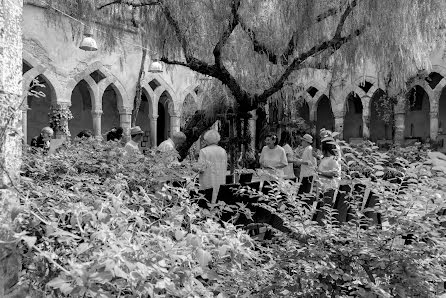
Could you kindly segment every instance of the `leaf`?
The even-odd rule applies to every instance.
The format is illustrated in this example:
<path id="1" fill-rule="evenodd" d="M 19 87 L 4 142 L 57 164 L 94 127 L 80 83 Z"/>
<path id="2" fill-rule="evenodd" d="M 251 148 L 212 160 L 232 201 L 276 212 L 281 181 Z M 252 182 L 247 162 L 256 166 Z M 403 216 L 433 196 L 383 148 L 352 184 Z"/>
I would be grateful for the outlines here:
<path id="1" fill-rule="evenodd" d="M 180 230 L 176 230 L 175 233 L 175 238 L 178 242 L 179 241 L 184 238 L 184 237 L 186 234 L 186 232 Z"/>
<path id="2" fill-rule="evenodd" d="M 212 259 L 212 257 L 210 253 L 200 248 L 197 251 L 197 257 L 199 262 L 202 267 L 206 267 L 208 264 Z"/>
<path id="3" fill-rule="evenodd" d="M 385 170 L 384 169 L 381 165 L 376 165 L 372 167 L 375 169 L 381 171 Z"/>
<path id="4" fill-rule="evenodd" d="M 93 246 L 87 243 L 82 243 L 78 246 L 77 251 L 77 255 L 79 255 L 85 252 Z"/>
<path id="5" fill-rule="evenodd" d="M 21 240 L 25 241 L 25 242 L 30 248 L 34 246 L 37 240 L 37 237 L 33 236 L 27 236 L 23 235 L 22 237 L 21 235 Z"/>
<path id="6" fill-rule="evenodd" d="M 47 283 L 47 286 L 54 288 L 60 288 L 61 285 L 68 283 L 69 282 L 65 279 L 60 277 L 57 277 L 51 280 L 51 281 Z"/>
<path id="7" fill-rule="evenodd" d="M 379 176 L 377 177 L 382 176 L 384 175 L 384 172 L 382 171 L 377 171 L 375 174 L 375 176 Z"/>

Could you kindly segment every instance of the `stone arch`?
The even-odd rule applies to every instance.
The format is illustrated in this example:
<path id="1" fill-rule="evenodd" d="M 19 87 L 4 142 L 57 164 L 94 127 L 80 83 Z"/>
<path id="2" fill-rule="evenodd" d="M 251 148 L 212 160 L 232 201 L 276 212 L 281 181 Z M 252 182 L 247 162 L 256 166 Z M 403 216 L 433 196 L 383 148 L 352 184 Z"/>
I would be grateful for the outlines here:
<path id="1" fill-rule="evenodd" d="M 127 91 L 120 81 L 112 74 L 104 70 L 100 70 L 107 76 L 104 80 L 102 80 L 97 84 L 99 89 L 99 97 L 102 102 L 102 96 L 104 92 L 108 86 L 112 85 L 117 95 L 117 106 L 119 111 L 122 112 L 126 109 L 132 109 L 132 104 L 128 95 Z"/>
<path id="2" fill-rule="evenodd" d="M 349 142 L 351 138 L 363 138 L 363 113 L 364 109 L 361 97 L 355 92 L 350 92 L 345 100 L 345 105 L 344 109 L 345 111 L 344 115 L 343 136 L 346 141 Z"/>
<path id="3" fill-rule="evenodd" d="M 333 131 L 335 130 L 335 114 L 333 109 L 333 105 L 335 104 L 334 100 L 325 95 L 323 95 L 315 101 L 315 106 L 314 113 L 315 111 L 316 129 L 316 133 L 317 145 L 320 141 L 319 134 L 320 129 L 323 128 Z"/>
<path id="4" fill-rule="evenodd" d="M 429 99 L 429 94 L 426 89 L 419 85 L 413 85 L 409 90 L 406 96 L 404 101 L 406 110 L 407 110 L 405 120 L 405 129 L 404 136 L 407 138 L 418 138 L 423 141 L 430 136 L 430 112 L 432 107 L 430 97 Z"/>
<path id="5" fill-rule="evenodd" d="M 429 101 L 430 109 L 429 113 L 430 112 L 436 112 L 438 109 L 438 103 L 439 97 L 435 96 L 435 94 L 428 84 L 425 79 L 416 78 L 418 79 L 413 80 L 408 86 L 406 94 L 411 91 L 414 87 L 418 86 L 420 87 L 427 93 Z M 403 104 L 407 104 L 407 95 L 403 98 L 405 99 L 405 103 Z"/>
<path id="6" fill-rule="evenodd" d="M 361 76 L 357 77 L 354 81 L 354 86 L 357 86 L 364 92 L 364 96 L 366 96 L 370 98 L 374 95 L 377 90 L 381 88 L 379 80 L 376 77 L 367 75 L 365 76 Z M 364 82 L 368 82 L 372 84 L 372 85 L 368 91 L 366 92 L 361 88 L 360 87 L 360 85 Z"/>
<path id="7" fill-rule="evenodd" d="M 178 102 L 176 93 L 171 85 L 163 79 L 160 75 L 156 74 L 151 74 L 144 78 L 144 79 L 141 85 L 145 87 L 147 91 L 150 87 L 151 90 L 151 88 L 149 84 L 155 78 L 160 85 L 153 91 L 155 95 L 155 102 L 157 106 L 160 96 L 166 91 L 167 91 L 172 100 L 172 106 L 175 112 L 175 114 L 179 114 L 177 108 L 178 108 L 176 104 Z"/>
<path id="8" fill-rule="evenodd" d="M 37 98 L 33 96 L 27 96 L 26 101 L 24 104 L 24 108 L 26 108 L 26 115 L 24 115 L 23 126 L 24 138 L 29 145 L 32 137 L 39 135 L 41 129 L 44 127 L 49 125 L 49 119 L 48 114 L 51 110 L 51 107 L 56 104 L 57 97 L 55 99 L 56 93 L 51 81 L 43 74 L 40 74 L 35 77 L 39 80 L 39 82 L 45 86 L 43 87 L 36 86 L 33 90 L 39 92 L 43 92 L 46 96 Z M 27 92 L 29 89 L 29 85 L 26 90 Z M 30 70 L 28 73 L 32 71 Z"/>
<path id="9" fill-rule="evenodd" d="M 385 95 L 385 91 L 379 88 L 374 92 L 369 102 L 369 125 L 370 139 L 372 142 L 376 142 L 379 140 L 392 140 L 393 138 L 394 108 L 391 104 L 392 110 L 386 115 L 384 115 L 381 110 L 381 114 L 375 103 L 381 96 Z"/>
<path id="10" fill-rule="evenodd" d="M 62 99 L 63 99 L 62 94 L 62 89 L 59 82 L 56 77 L 55 74 L 48 69 L 43 66 L 40 62 L 25 51 L 23 53 L 24 58 L 23 59 L 28 65 L 32 67 L 32 68 L 22 75 L 22 91 L 24 95 L 27 92 L 31 83 L 33 79 L 39 76 L 39 75 L 43 77 L 50 88 L 52 105 Z"/>
<path id="11" fill-rule="evenodd" d="M 157 124 L 157 143 L 158 145 L 163 141 L 167 139 L 171 134 L 172 130 L 172 123 L 171 121 L 173 117 L 178 117 L 179 115 L 175 113 L 174 103 L 173 99 L 167 90 L 164 90 L 160 95 L 157 102 L 158 113 Z"/>
<path id="12" fill-rule="evenodd" d="M 199 109 L 202 107 L 202 101 L 200 97 L 195 93 L 196 88 L 200 87 L 200 85 L 199 83 L 195 83 L 195 84 L 190 85 L 180 92 L 181 99 L 182 101 L 181 106 L 182 106 L 187 96 L 190 94 L 193 98 Z"/>

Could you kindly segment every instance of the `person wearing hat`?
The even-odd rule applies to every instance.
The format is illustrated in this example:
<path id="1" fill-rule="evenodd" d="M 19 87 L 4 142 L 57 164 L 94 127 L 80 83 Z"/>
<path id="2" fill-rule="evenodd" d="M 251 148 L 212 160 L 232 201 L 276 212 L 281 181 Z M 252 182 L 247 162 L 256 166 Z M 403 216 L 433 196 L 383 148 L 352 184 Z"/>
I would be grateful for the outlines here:
<path id="1" fill-rule="evenodd" d="M 300 194 L 312 192 L 311 191 L 313 180 L 315 173 L 315 169 L 317 165 L 316 159 L 313 155 L 313 149 L 312 145 L 313 141 L 313 137 L 309 134 L 305 134 L 301 139 L 304 150 L 302 154 L 302 158 L 294 161 L 295 164 L 301 166 L 300 177 L 300 181 L 301 185 L 300 185 L 298 193 Z"/>
<path id="2" fill-rule="evenodd" d="M 144 133 L 139 126 L 136 126 L 131 128 L 130 132 L 131 138 L 131 140 L 127 142 L 124 148 L 127 155 L 128 154 L 133 154 L 138 153 L 140 152 L 139 148 L 139 144 Z"/>

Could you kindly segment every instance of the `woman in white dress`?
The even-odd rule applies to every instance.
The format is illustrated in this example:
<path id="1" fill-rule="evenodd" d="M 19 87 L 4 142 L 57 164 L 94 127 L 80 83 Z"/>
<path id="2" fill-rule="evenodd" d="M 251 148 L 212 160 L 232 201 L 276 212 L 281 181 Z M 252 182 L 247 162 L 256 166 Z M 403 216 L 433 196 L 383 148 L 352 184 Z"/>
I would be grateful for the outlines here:
<path id="1" fill-rule="evenodd" d="M 292 138 L 290 132 L 286 130 L 285 130 L 281 133 L 281 137 L 279 145 L 285 150 L 288 163 L 288 164 L 284 169 L 284 176 L 286 179 L 295 180 L 294 167 L 293 169 L 294 153 L 292 147 L 291 148 Z"/>
<path id="2" fill-rule="evenodd" d="M 333 139 L 322 142 L 321 146 L 323 157 L 319 164 L 318 171 L 319 192 L 322 200 L 322 206 L 327 205 L 332 207 L 335 201 L 341 178 L 341 165 L 338 159 L 336 150 L 336 146 Z M 324 217 L 326 211 L 318 210 L 316 217 L 317 222 L 321 222 Z"/>
<path id="3" fill-rule="evenodd" d="M 200 188 L 203 189 L 213 188 L 212 203 L 215 203 L 217 198 L 220 186 L 226 182 L 227 162 L 227 153 L 222 147 L 218 146 L 221 136 L 216 130 L 209 130 L 204 134 L 203 139 L 207 146 L 201 149 L 199 153 L 200 174 L 199 176 Z"/>
<path id="4" fill-rule="evenodd" d="M 287 156 L 285 151 L 282 147 L 278 145 L 278 140 L 276 134 L 269 134 L 265 140 L 266 146 L 263 147 L 260 157 L 260 166 L 272 175 L 280 177 L 284 177 L 284 168 L 288 166 Z"/>

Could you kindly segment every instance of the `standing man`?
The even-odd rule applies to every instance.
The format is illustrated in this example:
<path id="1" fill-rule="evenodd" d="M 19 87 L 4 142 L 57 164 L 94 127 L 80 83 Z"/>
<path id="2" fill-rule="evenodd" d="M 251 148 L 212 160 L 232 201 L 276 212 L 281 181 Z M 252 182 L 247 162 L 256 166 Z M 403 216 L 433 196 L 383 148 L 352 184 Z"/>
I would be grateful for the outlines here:
<path id="1" fill-rule="evenodd" d="M 50 147 L 50 143 L 54 133 L 53 129 L 49 127 L 44 127 L 41 131 L 40 135 L 38 136 L 33 137 L 31 141 L 31 147 L 36 148 L 40 148 L 44 150 L 46 152 L 48 151 Z"/>
<path id="2" fill-rule="evenodd" d="M 182 132 L 174 132 L 171 138 L 168 139 L 164 141 L 158 146 L 157 150 L 161 152 L 177 151 L 176 150 L 176 148 L 186 141 L 186 137 L 184 133 Z"/>
<path id="3" fill-rule="evenodd" d="M 124 148 L 126 153 L 124 154 L 133 154 L 138 153 L 140 152 L 139 148 L 139 144 L 144 133 L 139 126 L 134 126 L 136 127 L 131 128 L 130 134 L 131 136 L 131 140 L 127 142 Z"/>
<path id="4" fill-rule="evenodd" d="M 313 137 L 309 134 L 305 134 L 301 139 L 304 150 L 302 154 L 302 158 L 295 161 L 294 163 L 301 166 L 300 175 L 300 181 L 301 185 L 300 185 L 298 193 L 301 194 L 306 193 L 310 193 L 312 186 L 313 178 L 315 174 L 315 171 L 317 164 L 316 158 L 313 155 L 313 149 L 312 145 L 313 141 Z"/>

